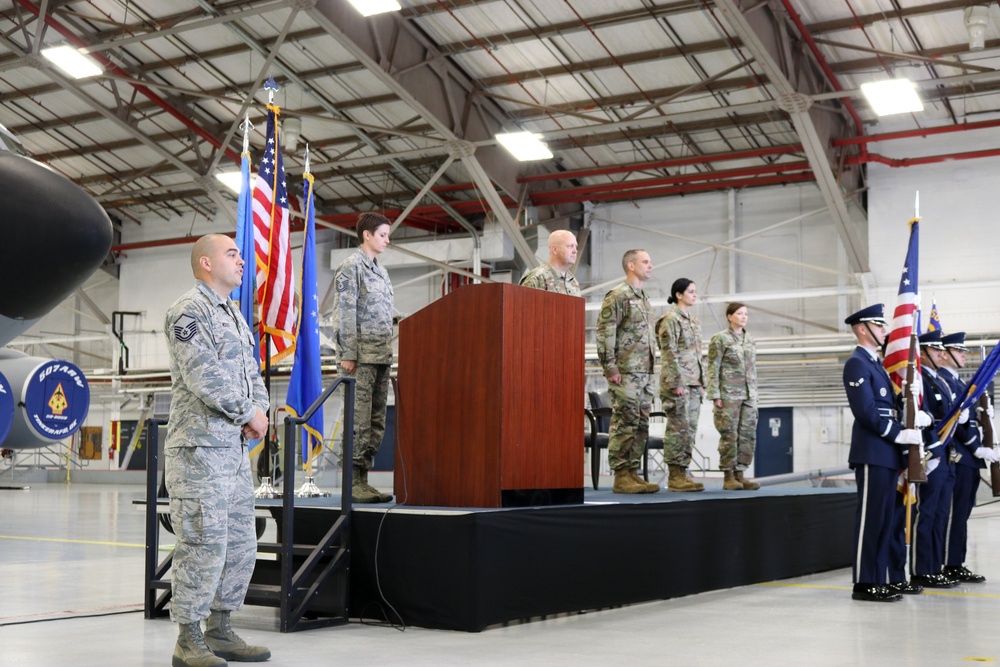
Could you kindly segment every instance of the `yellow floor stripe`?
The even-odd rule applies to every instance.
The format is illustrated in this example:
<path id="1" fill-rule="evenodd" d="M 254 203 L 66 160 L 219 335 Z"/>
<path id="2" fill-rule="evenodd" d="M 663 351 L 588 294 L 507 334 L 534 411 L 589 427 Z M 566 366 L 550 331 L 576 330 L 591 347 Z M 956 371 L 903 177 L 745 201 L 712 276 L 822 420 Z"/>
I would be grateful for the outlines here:
<path id="1" fill-rule="evenodd" d="M 772 582 L 762 582 L 756 585 L 764 586 L 815 589 L 823 589 L 847 591 L 851 591 L 853 586 L 844 586 L 798 583 Z M 1000 599 L 1000 594 L 986 593 L 978 593 L 949 590 L 945 589 L 939 590 L 932 590 L 924 588 L 923 594 L 930 595 L 938 595 L 960 597 Z"/>
<path id="2" fill-rule="evenodd" d="M 60 538 L 51 538 L 23 536 L 0 535 L 0 539 L 47 542 L 66 543 L 85 544 L 110 546 L 144 548 L 146 544 L 140 543 L 127 543 L 87 540 L 83 540 Z"/>

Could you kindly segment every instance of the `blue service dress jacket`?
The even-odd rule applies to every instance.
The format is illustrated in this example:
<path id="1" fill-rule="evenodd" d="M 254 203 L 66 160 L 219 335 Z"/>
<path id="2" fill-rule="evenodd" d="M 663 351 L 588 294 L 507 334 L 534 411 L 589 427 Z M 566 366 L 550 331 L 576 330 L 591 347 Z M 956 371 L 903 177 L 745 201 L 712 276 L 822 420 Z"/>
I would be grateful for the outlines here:
<path id="1" fill-rule="evenodd" d="M 923 432 L 925 445 L 930 449 L 933 458 L 948 454 L 943 447 L 934 445 L 940 441 L 937 430 L 941 425 L 944 417 L 951 409 L 953 401 L 951 388 L 940 374 L 930 372 L 927 367 L 921 367 L 923 386 L 923 401 L 921 409 L 930 414 L 934 421 L 930 428 L 925 428 Z"/>
<path id="2" fill-rule="evenodd" d="M 979 469 L 985 467 L 985 462 L 975 457 L 973 452 L 981 446 L 981 437 L 978 426 L 978 422 L 972 417 L 976 414 L 974 405 L 970 410 L 970 420 L 963 424 L 959 424 L 956 428 L 951 443 L 958 455 L 957 464 Z M 938 376 L 945 379 L 951 390 L 955 401 L 960 400 L 966 389 L 965 385 L 959 378 L 945 370 Z"/>
<path id="3" fill-rule="evenodd" d="M 848 462 L 851 467 L 867 464 L 900 470 L 903 466 L 902 448 L 894 441 L 903 427 L 898 418 L 898 408 L 896 396 L 888 375 L 877 359 L 865 348 L 857 346 L 846 362 L 843 377 L 845 390 L 854 419 Z"/>

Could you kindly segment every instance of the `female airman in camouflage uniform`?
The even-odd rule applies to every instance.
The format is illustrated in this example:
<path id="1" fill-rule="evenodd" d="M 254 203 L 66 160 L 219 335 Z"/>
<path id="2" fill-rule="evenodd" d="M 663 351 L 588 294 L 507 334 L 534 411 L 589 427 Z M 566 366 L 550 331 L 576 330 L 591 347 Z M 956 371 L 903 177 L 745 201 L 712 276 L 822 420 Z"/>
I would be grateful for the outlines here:
<path id="1" fill-rule="evenodd" d="M 695 440 L 703 392 L 702 335 L 700 322 L 689 310 L 697 301 L 696 284 L 689 279 L 681 278 L 674 281 L 668 303 L 673 304 L 672 308 L 657 321 L 655 329 L 661 355 L 660 396 L 663 409 L 668 418 L 664 439 L 664 459 L 669 466 L 668 491 L 702 491 L 704 486 L 688 478 L 686 470 L 690 463 Z"/>
<path id="2" fill-rule="evenodd" d="M 375 260 L 389 245 L 390 222 L 384 216 L 374 213 L 362 213 L 356 226 L 360 248 L 337 268 L 334 280 L 336 290 L 334 306 L 335 333 L 341 368 L 356 378 L 354 447 L 352 495 L 353 502 L 364 503 L 389 502 L 393 496 L 379 491 L 368 484 L 368 473 L 384 435 L 390 371 L 393 355 L 391 342 L 393 333 L 393 292 L 387 270 Z"/>
<path id="3" fill-rule="evenodd" d="M 755 342 L 745 328 L 748 317 L 747 307 L 743 303 L 733 302 L 728 305 L 726 312 L 729 328 L 715 335 L 710 341 L 707 365 L 707 398 L 714 402 L 713 416 L 715 425 L 720 435 L 719 447 L 720 467 L 725 476 L 723 488 L 727 490 L 757 490 L 760 484 L 745 478 L 743 473 L 752 462 L 755 446 L 758 416 L 756 403 L 757 395 L 755 356 Z"/>

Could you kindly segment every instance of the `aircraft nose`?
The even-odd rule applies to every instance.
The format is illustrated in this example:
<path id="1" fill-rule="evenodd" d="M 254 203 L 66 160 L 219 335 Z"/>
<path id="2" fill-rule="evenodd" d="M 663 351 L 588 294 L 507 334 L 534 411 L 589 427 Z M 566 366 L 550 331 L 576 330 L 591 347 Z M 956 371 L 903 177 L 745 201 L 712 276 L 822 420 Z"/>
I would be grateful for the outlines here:
<path id="1" fill-rule="evenodd" d="M 112 243 L 112 224 L 103 208 L 87 193 L 62 175 L 33 160 L 9 152 L 0 152 L 0 186 L 3 190 L 4 209 L 1 226 L 3 241 L 0 245 L 0 270 L 9 289 L 0 290 L 0 316 L 15 319 L 34 319 L 42 316 L 57 305 L 98 268 L 106 258 Z"/>

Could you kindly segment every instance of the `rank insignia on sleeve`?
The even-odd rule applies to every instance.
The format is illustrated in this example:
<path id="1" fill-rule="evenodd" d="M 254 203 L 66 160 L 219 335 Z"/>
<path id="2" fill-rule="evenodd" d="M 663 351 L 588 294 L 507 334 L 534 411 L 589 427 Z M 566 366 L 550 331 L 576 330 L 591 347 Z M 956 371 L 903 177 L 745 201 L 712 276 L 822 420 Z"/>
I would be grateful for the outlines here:
<path id="1" fill-rule="evenodd" d="M 337 275 L 335 282 L 337 291 L 342 292 L 346 290 L 348 286 L 349 282 L 348 278 L 343 272 Z"/>
<path id="2" fill-rule="evenodd" d="M 187 314 L 183 314 L 174 321 L 173 326 L 173 334 L 177 341 L 188 342 L 193 338 L 197 330 L 197 322 L 194 317 Z"/>

